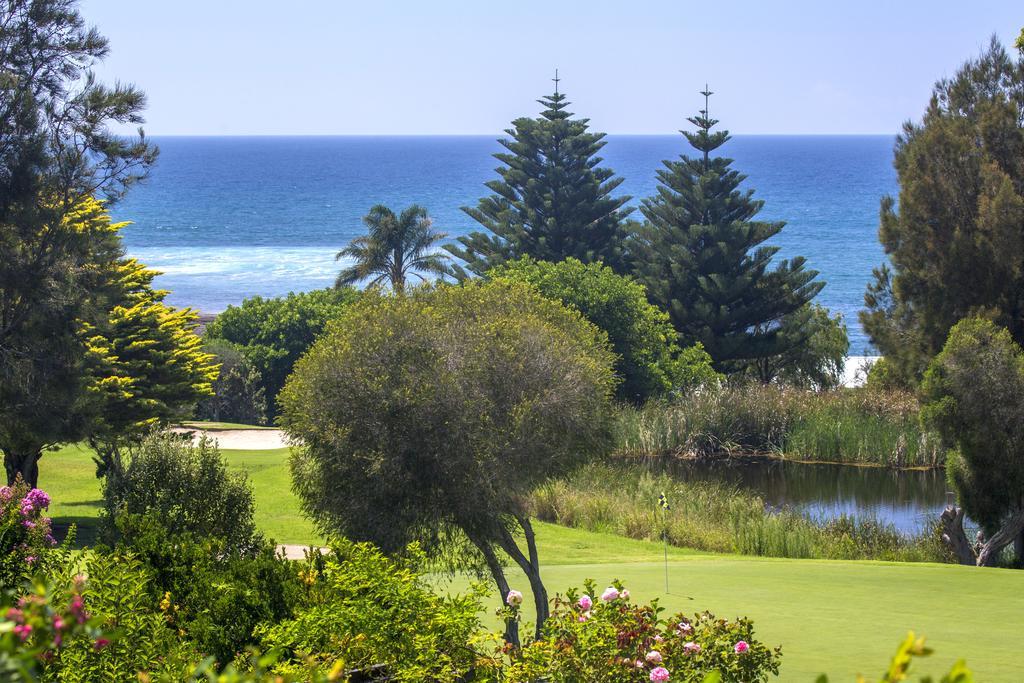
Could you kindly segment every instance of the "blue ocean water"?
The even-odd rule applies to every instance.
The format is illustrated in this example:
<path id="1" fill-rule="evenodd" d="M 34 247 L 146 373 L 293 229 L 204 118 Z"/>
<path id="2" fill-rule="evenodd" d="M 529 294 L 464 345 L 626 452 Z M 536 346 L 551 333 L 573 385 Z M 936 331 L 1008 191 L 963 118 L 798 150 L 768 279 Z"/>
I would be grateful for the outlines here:
<path id="1" fill-rule="evenodd" d="M 427 207 L 437 226 L 454 238 L 478 226 L 460 210 L 488 192 L 482 183 L 495 177 L 492 153 L 501 149 L 493 137 L 155 137 L 162 154 L 150 178 L 111 210 L 116 219 L 134 222 L 124 232 L 128 252 L 163 273 L 156 284 L 171 291 L 169 302 L 215 313 L 251 295 L 272 296 L 331 285 L 339 266 L 333 255 L 362 230 L 361 217 L 376 202 L 400 208 L 416 202 Z M 762 218 L 788 222 L 773 242 L 780 247 L 780 259 L 802 254 L 827 284 L 818 300 L 844 315 L 851 331 L 851 355 L 865 352 L 868 344 L 857 322 L 865 285 L 884 256 L 876 237 L 880 197 L 897 192 L 890 136 L 737 136 L 721 149 L 748 178 L 747 183 L 765 203 Z M 660 162 L 690 150 L 681 135 L 667 136 L 610 136 L 603 152 L 604 162 L 625 179 L 616 192 L 639 198 L 653 194 Z"/>

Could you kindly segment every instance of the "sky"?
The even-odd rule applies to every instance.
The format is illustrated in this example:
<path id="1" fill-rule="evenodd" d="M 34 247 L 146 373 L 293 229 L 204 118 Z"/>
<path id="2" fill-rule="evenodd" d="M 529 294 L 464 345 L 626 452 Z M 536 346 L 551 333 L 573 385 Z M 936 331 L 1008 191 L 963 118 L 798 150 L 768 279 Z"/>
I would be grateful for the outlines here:
<path id="1" fill-rule="evenodd" d="M 920 118 L 936 79 L 953 74 L 962 61 L 979 53 L 994 32 L 1010 47 L 1024 24 L 1024 4 L 1019 0 L 855 0 L 695 2 L 691 0 L 532 0 L 396 1 L 300 0 L 269 2 L 262 0 L 82 0 L 81 14 L 111 40 L 111 56 L 95 70 L 104 81 L 132 82 L 148 93 L 147 135 L 275 135 L 500 134 L 514 117 L 538 113 L 537 97 L 550 92 L 556 67 L 575 114 L 590 118 L 595 129 L 614 134 L 660 134 L 676 132 L 703 103 L 698 91 L 710 83 L 712 114 L 735 134 L 892 134 L 905 120 Z"/>

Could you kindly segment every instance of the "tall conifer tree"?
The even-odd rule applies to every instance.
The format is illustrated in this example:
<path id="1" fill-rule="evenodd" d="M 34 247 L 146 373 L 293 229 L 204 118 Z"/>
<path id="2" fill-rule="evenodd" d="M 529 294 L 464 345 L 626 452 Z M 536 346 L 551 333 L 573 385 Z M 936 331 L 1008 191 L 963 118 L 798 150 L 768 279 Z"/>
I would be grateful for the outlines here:
<path id="1" fill-rule="evenodd" d="M 600 261 L 614 268 L 621 268 L 623 220 L 633 209 L 623 207 L 631 198 L 627 196 L 612 197 L 612 193 L 622 181 L 611 169 L 600 167 L 601 157 L 596 156 L 604 145 L 604 134 L 588 132 L 589 119 L 574 119 L 567 109 L 566 96 L 558 91 L 558 78 L 556 72 L 554 93 L 537 101 L 545 107 L 539 118 L 517 118 L 506 132 L 510 137 L 499 141 L 507 151 L 493 155 L 503 164 L 496 170 L 500 177 L 485 184 L 494 194 L 480 200 L 476 207 L 463 207 L 464 211 L 486 229 L 462 237 L 447 249 L 466 264 L 458 274 L 464 277 L 467 271 L 478 275 L 506 261 L 524 256 L 556 263 L 572 256 L 585 263 Z"/>
<path id="2" fill-rule="evenodd" d="M 698 116 L 687 119 L 699 130 L 682 133 L 702 155 L 665 162 L 659 173 L 658 195 L 644 200 L 641 210 L 647 220 L 634 237 L 630 247 L 639 279 L 646 285 L 652 302 L 668 311 L 683 344 L 702 343 L 720 370 L 733 370 L 750 361 L 779 354 L 783 346 L 802 342 L 776 333 L 780 319 L 809 302 L 825 284 L 813 281 L 818 272 L 806 269 L 802 256 L 769 268 L 778 248 L 762 244 L 782 229 L 785 223 L 752 220 L 764 203 L 752 198 L 753 191 L 738 189 L 745 176 L 731 168 L 732 159 L 710 155 L 729 139 L 728 131 L 711 132 L 717 122 L 708 115 L 708 98 L 712 93 L 704 89 L 705 107 Z"/>

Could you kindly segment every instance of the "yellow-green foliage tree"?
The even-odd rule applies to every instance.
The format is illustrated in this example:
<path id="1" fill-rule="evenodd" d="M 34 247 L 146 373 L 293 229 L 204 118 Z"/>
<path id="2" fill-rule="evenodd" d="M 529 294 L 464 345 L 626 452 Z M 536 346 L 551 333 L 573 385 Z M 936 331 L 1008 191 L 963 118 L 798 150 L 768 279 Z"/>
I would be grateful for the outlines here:
<path id="1" fill-rule="evenodd" d="M 120 447 L 140 437 L 153 426 L 187 415 L 198 400 L 209 395 L 218 369 L 211 355 L 203 351 L 200 338 L 193 333 L 197 315 L 188 309 L 178 311 L 162 303 L 167 292 L 151 288 L 156 272 L 121 254 L 119 232 L 125 223 L 112 223 L 104 204 L 89 196 L 65 214 L 59 224 L 42 226 L 64 243 L 79 243 L 77 259 L 67 264 L 68 279 L 89 293 L 89 305 L 81 307 L 71 322 L 44 316 L 29 316 L 16 340 L 21 349 L 5 358 L 5 381 L 0 383 L 0 440 L 9 482 L 20 476 L 34 487 L 38 480 L 38 463 L 47 447 L 88 438 L 108 466 Z"/>
<path id="2" fill-rule="evenodd" d="M 200 337 L 195 332 L 197 314 L 191 309 L 175 309 L 162 302 L 168 292 L 151 287 L 157 273 L 134 259 L 124 259 L 116 264 L 115 279 L 121 297 L 99 325 L 83 324 L 83 334 L 87 349 L 88 389 L 93 399 L 95 418 L 89 440 L 97 453 L 100 475 L 120 467 L 119 452 L 123 446 L 136 441 L 154 428 L 189 416 L 197 402 L 212 395 L 212 385 L 219 371 L 214 356 L 205 351 Z"/>

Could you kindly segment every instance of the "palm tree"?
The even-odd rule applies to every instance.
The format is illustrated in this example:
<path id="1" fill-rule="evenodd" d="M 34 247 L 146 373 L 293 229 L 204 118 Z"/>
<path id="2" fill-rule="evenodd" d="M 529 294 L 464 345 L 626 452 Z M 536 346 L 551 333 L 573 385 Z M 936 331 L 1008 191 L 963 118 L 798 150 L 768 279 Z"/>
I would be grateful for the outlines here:
<path id="1" fill-rule="evenodd" d="M 352 240 L 348 246 L 337 253 L 336 260 L 351 258 L 355 263 L 340 272 L 335 283 L 337 287 L 348 286 L 372 277 L 369 284 L 376 285 L 388 280 L 396 293 L 403 293 L 408 276 L 413 275 L 425 281 L 424 273 L 442 276 L 449 274 L 449 255 L 435 249 L 435 245 L 448 236 L 435 230 L 425 208 L 414 204 L 406 209 L 398 216 L 387 206 L 379 204 L 372 207 L 363 220 L 370 232 Z"/>

